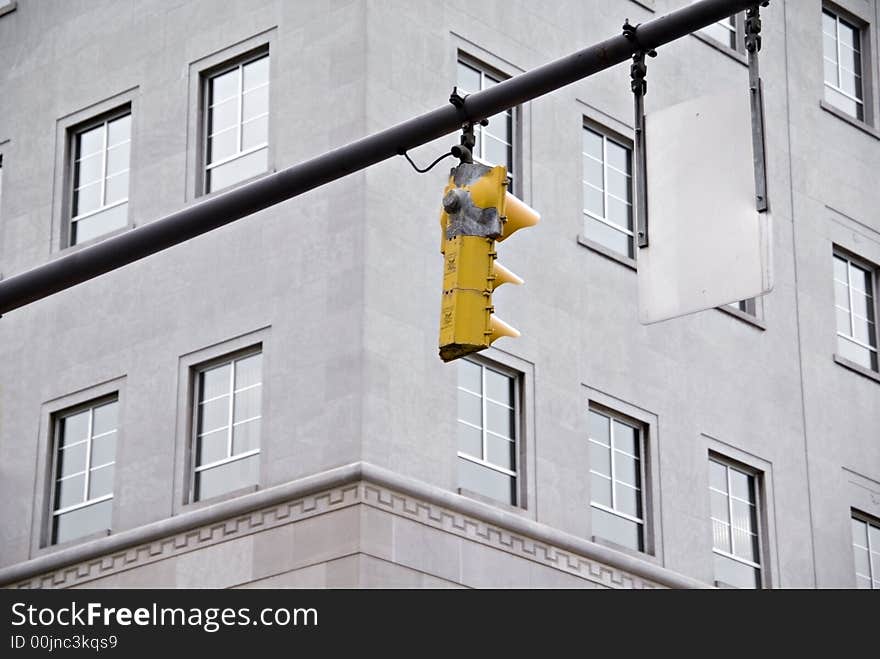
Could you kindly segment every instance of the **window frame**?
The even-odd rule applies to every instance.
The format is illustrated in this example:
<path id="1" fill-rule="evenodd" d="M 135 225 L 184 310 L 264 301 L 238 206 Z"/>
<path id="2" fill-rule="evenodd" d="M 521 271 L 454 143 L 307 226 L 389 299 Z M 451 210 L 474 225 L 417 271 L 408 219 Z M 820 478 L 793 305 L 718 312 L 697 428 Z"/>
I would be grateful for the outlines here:
<path id="1" fill-rule="evenodd" d="M 126 103 L 68 128 L 66 170 L 65 235 L 64 242 L 67 247 L 74 247 L 85 244 L 90 244 L 132 227 L 131 214 L 131 201 L 132 165 L 134 145 L 133 131 L 134 127 L 134 114 L 130 103 Z M 74 207 L 76 191 L 77 141 L 79 136 L 94 129 L 103 125 L 102 166 L 101 188 L 102 192 L 102 205 L 98 208 L 80 215 L 74 215 Z M 128 187 L 126 197 L 110 204 L 103 204 L 106 193 L 107 165 L 108 155 L 107 137 L 110 122 L 126 117 L 130 117 L 130 125 L 128 142 L 129 146 L 128 175 Z M 110 230 L 83 241 L 75 241 L 75 224 L 80 221 L 110 210 L 124 204 L 128 206 L 124 225 Z"/>
<path id="2" fill-rule="evenodd" d="M 736 471 L 752 479 L 754 493 L 755 545 L 758 555 L 758 563 L 735 555 L 733 552 L 728 552 L 716 548 L 714 541 L 714 519 L 711 513 L 711 499 L 709 511 L 710 534 L 713 538 L 711 545 L 711 553 L 748 566 L 758 571 L 758 582 L 755 589 L 765 589 L 770 587 L 767 572 L 767 567 L 769 560 L 766 549 L 766 536 L 764 511 L 765 507 L 765 485 L 764 472 L 711 450 L 708 456 L 708 463 L 714 462 L 726 468 L 727 482 L 727 493 L 722 493 L 712 488 L 710 476 L 707 491 L 723 494 L 727 500 L 731 543 L 733 543 L 732 521 L 733 517 L 730 470 Z M 712 573 L 716 586 L 738 588 L 737 586 L 720 581 L 715 571 L 713 558 Z"/>
<path id="3" fill-rule="evenodd" d="M 583 115 L 580 135 L 581 181 L 581 228 L 578 242 L 635 269 L 637 260 L 638 248 L 636 239 L 637 223 L 635 204 L 634 175 L 635 153 L 633 140 Z M 628 175 L 629 181 L 630 201 L 622 200 L 615 195 L 611 195 L 617 200 L 622 201 L 629 206 L 633 225 L 632 231 L 616 224 L 603 217 L 598 217 L 587 209 L 584 194 L 584 186 L 588 185 L 597 190 L 595 185 L 586 181 L 585 177 L 584 158 L 588 157 L 597 162 L 596 158 L 583 150 L 584 131 L 588 131 L 602 138 L 603 207 L 605 216 L 607 215 L 609 193 L 608 188 L 608 140 L 627 151 L 629 155 L 630 171 Z M 607 226 L 612 230 L 626 235 L 628 239 L 628 247 L 632 254 L 626 254 L 604 244 L 589 235 L 587 231 L 588 217 Z M 618 168 L 612 168 L 619 172 Z"/>
<path id="4" fill-rule="evenodd" d="M 868 552 L 868 565 L 870 573 L 867 577 L 871 583 L 869 589 L 872 590 L 880 590 L 880 573 L 875 574 L 873 568 L 873 562 L 871 557 L 871 553 L 880 553 L 880 546 L 873 548 L 871 541 L 870 527 L 874 527 L 880 531 L 880 520 L 879 520 L 856 509 L 851 509 L 851 524 L 856 521 L 866 525 L 866 532 L 868 544 L 866 548 Z M 850 547 L 853 552 L 853 573 L 856 579 L 856 588 L 859 588 L 858 583 L 858 577 L 863 575 L 859 575 L 855 567 L 855 550 L 856 544 L 854 536 L 850 543 Z"/>
<path id="5" fill-rule="evenodd" d="M 651 480 L 647 457 L 647 446 L 648 424 L 590 400 L 587 410 L 588 414 L 596 413 L 609 419 L 610 460 L 612 503 L 611 507 L 593 501 L 593 481 L 594 475 L 604 479 L 610 478 L 594 470 L 591 459 L 589 467 L 590 481 L 589 505 L 591 530 L 593 526 L 593 508 L 635 523 L 639 531 L 639 547 L 635 548 L 621 545 L 613 540 L 592 533 L 593 541 L 600 540 L 640 554 L 650 554 L 649 531 L 649 523 L 651 512 L 646 491 Z M 639 456 L 635 456 L 639 463 L 639 478 L 638 497 L 642 515 L 640 520 L 615 508 L 617 481 L 633 489 L 629 484 L 615 479 L 615 468 L 614 454 L 616 450 L 613 438 L 614 420 L 633 429 L 638 433 Z M 589 430 L 590 425 L 588 420 L 587 446 L 591 442 L 604 447 L 601 443 L 593 439 Z"/>
<path id="6" fill-rule="evenodd" d="M 880 329 L 878 329 L 878 314 L 880 314 L 880 303 L 878 303 L 878 284 L 880 284 L 880 267 L 861 257 L 834 244 L 832 251 L 832 288 L 836 289 L 835 284 L 838 280 L 835 275 L 834 260 L 839 258 L 847 263 L 847 287 L 849 310 L 844 310 L 837 306 L 837 299 L 836 290 L 832 291 L 832 302 L 835 312 L 834 322 L 835 336 L 835 345 L 834 356 L 835 360 L 880 379 Z M 851 328 L 854 332 L 854 310 L 852 302 L 853 292 L 850 277 L 850 273 L 853 266 L 866 272 L 870 278 L 872 289 L 872 306 L 874 330 L 873 335 L 876 346 L 865 345 L 853 336 L 842 335 L 837 326 L 837 310 L 847 311 Z M 849 341 L 869 351 L 869 355 L 873 352 L 876 368 L 867 367 L 844 356 L 840 350 L 840 340 Z"/>
<path id="7" fill-rule="evenodd" d="M 464 50 L 458 49 L 456 55 L 456 89 L 461 93 L 472 94 L 487 89 L 484 82 L 487 76 L 497 84 L 508 80 L 511 76 L 488 64 Z M 508 128 L 510 136 L 509 153 L 509 163 L 505 165 L 508 171 L 509 190 L 512 194 L 519 195 L 521 186 L 520 159 L 521 154 L 519 125 L 521 120 L 522 106 L 518 105 L 509 109 Z M 480 74 L 480 90 L 463 90 L 458 83 L 458 65 L 463 65 L 472 69 Z M 485 127 L 477 125 L 475 131 L 480 156 L 474 155 L 474 161 L 487 166 L 493 166 L 499 163 L 491 163 L 482 156 L 485 152 L 485 136 L 487 132 L 494 137 L 494 133 Z"/>
<path id="8" fill-rule="evenodd" d="M 719 39 L 704 28 L 699 31 L 699 34 L 721 45 L 726 49 L 735 53 L 742 55 L 746 55 L 745 40 L 745 12 L 740 12 L 716 22 L 706 27 L 718 26 L 728 30 L 731 34 L 733 43 Z"/>
<path id="9" fill-rule="evenodd" d="M 272 56 L 277 50 L 277 26 L 253 34 L 238 42 L 227 45 L 188 61 L 188 93 L 185 198 L 189 202 L 224 192 L 254 179 L 248 179 L 210 193 L 205 191 L 206 153 L 207 145 L 205 139 L 207 129 L 206 102 L 207 78 L 222 69 L 262 52 L 266 52 L 270 55 L 269 80 L 270 89 L 269 100 L 267 171 L 254 177 L 255 179 L 275 171 L 275 160 L 274 137 L 276 113 L 273 109 L 279 94 L 285 93 L 285 79 L 273 75 L 278 66 L 277 57 Z"/>
<path id="10" fill-rule="evenodd" d="M 487 369 L 511 379 L 512 385 L 514 448 L 513 454 L 516 460 L 513 471 L 490 462 L 485 458 L 477 458 L 460 450 L 457 438 L 458 424 L 463 423 L 473 428 L 473 424 L 460 420 L 457 399 L 459 390 L 465 391 L 473 395 L 479 395 L 474 392 L 460 387 L 456 381 L 456 399 L 455 428 L 456 432 L 455 473 L 456 491 L 464 495 L 478 498 L 494 504 L 501 504 L 513 509 L 522 510 L 528 507 L 527 494 L 524 487 L 526 459 L 523 442 L 525 386 L 523 372 L 480 355 L 472 354 L 460 359 L 481 367 L 481 385 L 483 392 L 479 394 L 481 405 L 481 447 L 483 454 L 487 456 L 487 436 L 488 430 L 486 420 L 486 378 L 485 373 Z M 513 491 L 516 496 L 514 502 L 500 500 L 478 491 L 462 487 L 458 476 L 459 460 L 466 460 L 481 467 L 503 474 L 513 479 Z"/>
<path id="11" fill-rule="evenodd" d="M 215 502 L 242 492 L 258 489 L 262 481 L 261 475 L 264 449 L 263 441 L 264 433 L 263 425 L 265 402 L 265 362 L 262 342 L 252 346 L 229 353 L 192 365 L 188 369 L 192 394 L 189 409 L 189 436 L 187 468 L 187 503 Z M 229 364 L 233 365 L 237 362 L 257 354 L 261 355 L 260 388 L 260 413 L 258 417 L 253 417 L 237 423 L 242 423 L 260 419 L 261 425 L 257 448 L 239 454 L 231 453 L 224 458 L 204 465 L 197 465 L 197 458 L 200 446 L 199 420 L 199 406 L 204 402 L 199 400 L 199 381 L 203 373 Z M 258 455 L 257 482 L 237 488 L 233 488 L 209 497 L 196 497 L 197 473 L 243 460 Z M 234 387 L 235 367 L 230 368 L 231 388 L 227 394 L 230 398 L 230 417 L 228 427 L 228 451 L 232 450 L 234 402 Z"/>
<path id="12" fill-rule="evenodd" d="M 112 511 L 115 506 L 111 506 L 111 523 L 109 527 L 59 542 L 56 538 L 57 530 L 57 520 L 59 516 L 108 501 L 113 501 L 115 495 L 120 429 L 119 421 L 112 432 L 116 433 L 116 443 L 114 460 L 99 467 L 114 466 L 114 485 L 110 493 L 93 498 L 86 498 L 79 502 L 57 510 L 55 505 L 58 477 L 58 460 L 61 449 L 61 420 L 89 410 L 89 434 L 86 440 L 87 446 L 84 485 L 84 496 L 88 497 L 90 471 L 96 468 L 91 462 L 92 456 L 91 448 L 94 439 L 102 437 L 110 432 L 97 436 L 92 435 L 95 409 L 114 403 L 119 407 L 120 401 L 118 392 L 89 400 L 54 412 L 50 417 L 52 458 L 50 474 L 48 497 L 48 545 L 54 546 L 80 542 L 91 537 L 112 532 Z M 117 406 L 117 420 L 121 410 Z"/>
<path id="13" fill-rule="evenodd" d="M 272 104 L 272 85 L 271 66 L 272 60 L 269 45 L 265 44 L 200 72 L 200 90 L 199 105 L 201 118 L 199 132 L 199 188 L 202 195 L 210 195 L 234 188 L 242 184 L 260 177 L 272 171 L 270 156 Z M 216 162 L 208 163 L 209 134 L 211 103 L 211 80 L 237 69 L 239 70 L 239 86 L 237 92 L 238 105 L 237 122 L 235 126 L 237 150 L 235 154 L 226 157 Z M 243 128 L 244 66 L 268 58 L 268 80 L 264 86 L 268 87 L 268 104 L 266 113 L 257 117 L 252 117 L 250 121 L 266 116 L 267 134 L 265 143 L 241 151 Z M 209 190 L 209 173 L 212 169 L 235 161 L 262 150 L 266 149 L 266 170 L 224 186 Z"/>
<path id="14" fill-rule="evenodd" d="M 821 6 L 820 29 L 823 43 L 822 56 L 822 75 L 823 85 L 822 102 L 855 123 L 872 125 L 871 84 L 870 31 L 869 23 L 839 6 L 829 2 L 823 2 Z M 861 72 L 858 76 L 860 84 L 861 98 L 854 97 L 840 87 L 832 84 L 825 79 L 824 64 L 826 60 L 824 48 L 824 17 L 827 14 L 835 19 L 836 71 L 839 82 L 842 65 L 840 57 L 841 48 L 840 31 L 841 23 L 852 29 L 859 37 L 859 61 Z M 834 104 L 826 98 L 826 87 L 856 103 L 856 107 L 861 109 L 861 117 L 852 114 Z M 850 72 L 856 77 L 856 72 Z"/>

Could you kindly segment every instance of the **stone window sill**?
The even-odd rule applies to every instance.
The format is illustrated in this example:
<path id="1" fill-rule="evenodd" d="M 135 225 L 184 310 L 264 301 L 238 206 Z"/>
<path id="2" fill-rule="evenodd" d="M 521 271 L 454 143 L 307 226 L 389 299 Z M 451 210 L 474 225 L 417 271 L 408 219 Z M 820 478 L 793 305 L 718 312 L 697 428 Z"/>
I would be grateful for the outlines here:
<path id="1" fill-rule="evenodd" d="M 842 120 L 856 128 L 866 133 L 876 139 L 880 140 L 880 132 L 870 125 L 851 116 L 835 107 L 823 100 L 820 100 L 820 107 L 827 112 Z"/>
<path id="2" fill-rule="evenodd" d="M 623 255 L 600 244 L 582 235 L 578 235 L 577 242 L 581 245 L 609 259 L 617 262 L 635 271 L 637 270 L 636 260 Z"/>
<path id="3" fill-rule="evenodd" d="M 877 372 L 864 367 L 852 361 L 835 354 L 833 358 L 836 363 L 842 366 L 878 383 L 880 383 L 880 376 Z"/>

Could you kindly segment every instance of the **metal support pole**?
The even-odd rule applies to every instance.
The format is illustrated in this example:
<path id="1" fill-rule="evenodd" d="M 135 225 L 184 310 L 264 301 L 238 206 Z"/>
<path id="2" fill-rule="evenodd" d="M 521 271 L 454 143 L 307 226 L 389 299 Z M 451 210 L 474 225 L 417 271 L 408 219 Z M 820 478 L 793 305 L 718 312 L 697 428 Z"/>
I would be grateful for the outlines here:
<path id="1" fill-rule="evenodd" d="M 631 69 L 631 88 L 634 100 L 634 186 L 635 190 L 634 223 L 637 228 L 637 243 L 639 248 L 647 247 L 649 243 L 646 169 L 646 147 L 644 97 L 647 92 L 647 67 L 644 56 L 656 57 L 656 50 L 643 50 L 638 37 L 638 26 L 631 26 L 627 20 L 623 26 L 623 35 L 640 48 L 633 55 Z"/>
<path id="2" fill-rule="evenodd" d="M 619 35 L 468 96 L 460 109 L 449 104 L 304 162 L 263 177 L 251 183 L 184 208 L 167 216 L 96 244 L 80 249 L 0 282 L 0 314 L 4 313 L 73 286 L 222 226 L 461 129 L 463 123 L 474 123 L 626 61 L 637 50 L 650 50 L 675 40 L 753 5 L 755 0 L 701 0 L 641 25 L 638 29 L 639 46 Z"/>
<path id="3" fill-rule="evenodd" d="M 766 212 L 769 207 L 767 188 L 765 147 L 765 131 L 763 109 L 763 91 L 759 71 L 758 53 L 761 48 L 761 22 L 759 13 L 760 5 L 755 5 L 747 10 L 745 29 L 745 44 L 748 55 L 750 100 L 752 123 L 752 134 L 755 177 L 756 207 L 759 212 Z M 761 6 L 767 6 L 770 2 L 762 2 Z"/>

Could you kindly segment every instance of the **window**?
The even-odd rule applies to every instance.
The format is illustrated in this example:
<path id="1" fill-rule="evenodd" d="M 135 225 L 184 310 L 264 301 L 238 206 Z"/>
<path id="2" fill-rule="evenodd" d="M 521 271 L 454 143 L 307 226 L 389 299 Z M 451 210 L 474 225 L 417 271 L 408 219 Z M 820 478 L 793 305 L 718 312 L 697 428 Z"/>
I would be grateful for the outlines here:
<path id="1" fill-rule="evenodd" d="M 250 353 L 201 368 L 197 371 L 195 423 L 194 470 L 192 500 L 202 500 L 258 483 L 259 475 L 262 377 L 262 355 L 259 351 Z"/>
<path id="2" fill-rule="evenodd" d="M 90 403 L 72 410 L 59 413 L 54 420 L 55 446 L 55 463 L 53 473 L 52 543 L 60 543 L 111 528 L 111 521 L 118 421 L 118 398 Z"/>
<path id="3" fill-rule="evenodd" d="M 458 415 L 457 419 L 458 453 L 458 482 L 460 487 L 511 505 L 518 505 L 517 479 L 518 383 L 514 375 L 478 362 L 462 359 L 458 363 Z"/>
<path id="4" fill-rule="evenodd" d="M 760 588 L 762 583 L 759 546 L 756 481 L 755 475 L 715 458 L 710 458 L 710 479 L 709 483 L 713 540 L 714 572 L 716 581 L 722 584 L 742 588 Z"/>
<path id="5" fill-rule="evenodd" d="M 593 535 L 635 550 L 644 551 L 643 457 L 642 429 L 640 425 L 612 414 L 589 409 L 589 433 L 592 525 Z"/>
<path id="6" fill-rule="evenodd" d="M 864 120 L 865 116 L 862 79 L 862 58 L 861 29 L 843 19 L 835 13 L 827 9 L 823 9 L 822 21 L 823 29 L 824 79 L 825 100 L 832 105 L 859 120 Z"/>
<path id="7" fill-rule="evenodd" d="M 875 320 L 875 308 L 874 285 L 875 270 L 867 265 L 841 253 L 834 253 L 834 273 L 835 307 L 837 322 L 838 351 L 840 356 L 870 370 L 878 371 L 877 336 Z"/>
<path id="8" fill-rule="evenodd" d="M 870 521 L 853 513 L 852 524 L 853 546 L 857 587 L 865 589 L 880 589 L 880 525 L 876 520 Z"/>
<path id="9" fill-rule="evenodd" d="M 204 190 L 210 192 L 224 188 L 267 171 L 268 167 L 269 85 L 269 54 L 264 52 L 205 77 L 205 173 Z"/>
<path id="10" fill-rule="evenodd" d="M 702 28 L 701 32 L 706 35 L 725 45 L 732 50 L 741 53 L 745 53 L 745 17 L 743 13 L 739 13 Z"/>
<path id="11" fill-rule="evenodd" d="M 73 132 L 72 148 L 73 162 L 70 245 L 81 243 L 126 226 L 128 219 L 129 174 L 131 135 L 131 112 L 126 110 Z"/>
<path id="12" fill-rule="evenodd" d="M 586 237 L 630 258 L 634 258 L 632 191 L 632 149 L 586 125 L 583 130 L 583 211 L 585 224 L 584 233 Z"/>
<path id="13" fill-rule="evenodd" d="M 473 156 L 486 164 L 506 166 L 510 178 L 514 181 L 513 135 L 513 110 L 508 110 L 491 117 L 486 127 L 477 126 L 475 132 L 476 142 Z M 457 88 L 461 95 L 475 93 L 491 87 L 502 81 L 503 76 L 490 72 L 469 60 L 458 59 Z"/>

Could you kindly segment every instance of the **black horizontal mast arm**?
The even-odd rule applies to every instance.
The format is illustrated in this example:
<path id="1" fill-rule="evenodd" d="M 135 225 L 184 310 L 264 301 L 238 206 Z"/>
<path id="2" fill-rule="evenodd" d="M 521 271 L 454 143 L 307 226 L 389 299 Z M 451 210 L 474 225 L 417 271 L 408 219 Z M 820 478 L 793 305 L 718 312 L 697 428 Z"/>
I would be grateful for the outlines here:
<path id="1" fill-rule="evenodd" d="M 265 176 L 253 182 L 186 207 L 169 215 L 121 234 L 62 256 L 47 263 L 0 281 L 0 315 L 195 237 L 456 131 L 465 123 L 484 119 L 628 60 L 634 52 L 654 49 L 756 4 L 756 0 L 702 0 L 638 26 L 634 39 L 619 35 L 468 96 L 461 107 L 444 106 L 306 161 Z"/>

